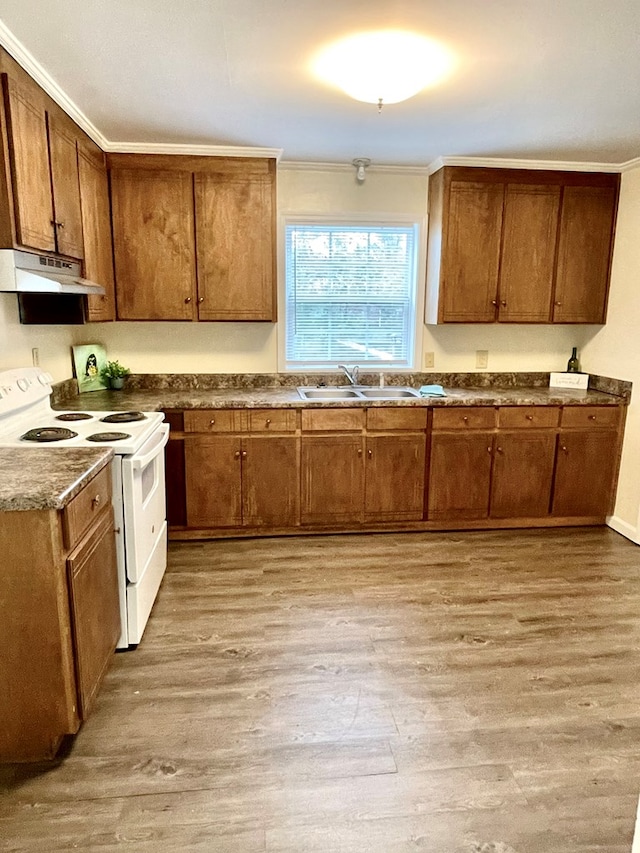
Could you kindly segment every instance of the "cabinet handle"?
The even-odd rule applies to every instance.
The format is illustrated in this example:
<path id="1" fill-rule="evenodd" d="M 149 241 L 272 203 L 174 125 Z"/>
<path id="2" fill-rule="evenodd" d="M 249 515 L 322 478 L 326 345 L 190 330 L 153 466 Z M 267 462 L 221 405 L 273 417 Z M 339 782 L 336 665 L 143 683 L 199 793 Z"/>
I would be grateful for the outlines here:
<path id="1" fill-rule="evenodd" d="M 506 307 L 507 306 L 507 302 L 505 300 L 501 300 L 500 303 L 500 304 L 502 307 Z"/>
<path id="2" fill-rule="evenodd" d="M 362 448 L 359 448 L 357 452 L 359 457 L 362 457 L 362 452 L 363 454 Z"/>
<path id="3" fill-rule="evenodd" d="M 594 414 L 592 414 L 588 416 L 589 420 L 595 421 L 597 418 L 598 417 Z"/>
<path id="4" fill-rule="evenodd" d="M 467 423 L 468 421 L 468 416 L 463 416 L 462 418 L 463 422 Z"/>
<path id="5" fill-rule="evenodd" d="M 367 452 L 368 458 L 371 459 L 373 454 L 371 449 L 370 448 Z"/>
<path id="6" fill-rule="evenodd" d="M 487 449 L 488 453 L 491 454 L 492 452 L 492 448 L 490 445 Z"/>
<path id="7" fill-rule="evenodd" d="M 214 426 L 215 424 L 215 418 L 212 418 L 210 421 L 210 426 Z"/>
<path id="8" fill-rule="evenodd" d="M 62 221 L 51 220 L 51 224 L 58 228 L 64 228 L 64 222 Z"/>
<path id="9" fill-rule="evenodd" d="M 267 426 L 268 427 L 271 423 L 272 422 L 270 418 L 267 418 L 265 421 L 265 426 Z"/>
<path id="10" fill-rule="evenodd" d="M 530 421 L 533 421 L 533 416 L 531 415 L 526 415 L 526 419 Z"/>
<path id="11" fill-rule="evenodd" d="M 561 448 L 562 452 L 567 453 L 568 453 L 568 449 L 567 446 L 561 446 Z"/>
<path id="12" fill-rule="evenodd" d="M 96 494 L 96 495 L 92 500 L 91 504 L 93 509 L 94 508 L 99 506 L 101 502 L 101 498 L 100 494 Z"/>
<path id="13" fill-rule="evenodd" d="M 192 299 L 191 297 L 186 297 L 184 300 L 185 304 L 187 304 L 191 303 Z"/>
<path id="14" fill-rule="evenodd" d="M 246 451 L 242 451 L 241 456 L 242 459 L 246 459 L 247 457 L 247 453 Z"/>
<path id="15" fill-rule="evenodd" d="M 236 451 L 234 454 L 234 458 L 237 460 L 239 460 L 241 458 L 241 454 L 240 451 Z"/>
<path id="16" fill-rule="evenodd" d="M 562 304 L 562 302 L 560 301 L 555 301 L 554 304 L 555 306 L 560 307 Z"/>
<path id="17" fill-rule="evenodd" d="M 497 307 L 498 303 L 498 301 L 494 299 L 495 300 L 491 300 L 491 304 L 496 307 Z"/>
<path id="18" fill-rule="evenodd" d="M 199 305 L 200 304 L 204 302 L 204 297 L 199 297 L 197 301 L 198 301 Z"/>
<path id="19" fill-rule="evenodd" d="M 503 453 L 503 448 L 499 446 L 496 449 L 497 452 L 501 454 Z"/>

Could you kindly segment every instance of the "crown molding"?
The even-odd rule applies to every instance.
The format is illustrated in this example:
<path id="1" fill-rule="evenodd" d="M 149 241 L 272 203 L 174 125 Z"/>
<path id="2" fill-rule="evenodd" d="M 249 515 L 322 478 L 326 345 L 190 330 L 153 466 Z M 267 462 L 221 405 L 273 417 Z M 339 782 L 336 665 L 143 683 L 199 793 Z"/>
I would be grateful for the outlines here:
<path id="1" fill-rule="evenodd" d="M 309 171 L 332 172 L 353 172 L 355 168 L 353 164 L 325 162 L 301 161 L 290 161 L 282 160 L 279 165 L 280 171 Z M 429 173 L 427 167 L 423 166 L 378 164 L 372 164 L 367 167 L 367 174 L 374 172 L 378 173 L 412 175 L 427 176 Z"/>
<path id="2" fill-rule="evenodd" d="M 45 91 L 81 128 L 102 149 L 106 150 L 108 143 L 104 136 L 60 87 L 43 67 L 12 33 L 0 19 L 0 44 L 19 64 Z"/>
<path id="3" fill-rule="evenodd" d="M 444 156 L 436 159 L 427 167 L 429 176 L 444 166 L 490 167 L 490 168 L 573 171 L 590 172 L 615 172 L 620 173 L 640 167 L 640 157 L 622 163 L 543 160 L 533 160 L 509 158 L 494 158 L 451 156 Z"/>
<path id="4" fill-rule="evenodd" d="M 189 144 L 125 142 L 105 142 L 104 151 L 108 153 L 189 155 L 200 156 L 234 157 L 255 158 L 273 158 L 279 161 L 284 149 L 274 148 Z"/>
<path id="5" fill-rule="evenodd" d="M 630 171 L 634 169 L 640 168 L 640 157 L 638 157 L 625 162 L 620 165 L 620 171 L 623 173 Z"/>

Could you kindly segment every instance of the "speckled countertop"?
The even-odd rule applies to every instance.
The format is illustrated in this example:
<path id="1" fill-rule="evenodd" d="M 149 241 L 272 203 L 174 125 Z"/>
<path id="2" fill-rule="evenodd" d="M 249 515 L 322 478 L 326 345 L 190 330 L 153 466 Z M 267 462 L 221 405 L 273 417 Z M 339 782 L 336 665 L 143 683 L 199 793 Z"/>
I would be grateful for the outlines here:
<path id="1" fill-rule="evenodd" d="M 31 448 L 27 449 L 13 448 L 0 448 L 0 469 L 2 473 L 0 480 L 0 511 L 63 509 L 70 501 L 112 458 L 114 452 L 109 448 Z"/>
<path id="2" fill-rule="evenodd" d="M 396 406 L 411 407 L 426 406 L 521 405 L 616 405 L 626 402 L 623 398 L 599 391 L 577 391 L 564 389 L 535 387 L 497 388 L 447 388 L 445 398 L 412 398 L 379 400 L 359 399 L 310 401 L 302 399 L 295 388 L 213 389 L 138 389 L 119 391 L 101 391 L 86 393 L 57 402 L 55 407 L 60 410 L 134 410 L 150 411 L 176 409 L 255 408 L 289 408 L 311 407 L 315 408 Z"/>

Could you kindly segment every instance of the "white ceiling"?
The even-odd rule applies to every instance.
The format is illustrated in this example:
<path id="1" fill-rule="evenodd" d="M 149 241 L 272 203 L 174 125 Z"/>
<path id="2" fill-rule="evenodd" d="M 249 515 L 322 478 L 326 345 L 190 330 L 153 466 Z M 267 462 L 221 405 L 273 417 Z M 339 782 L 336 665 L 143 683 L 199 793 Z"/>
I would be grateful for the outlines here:
<path id="1" fill-rule="evenodd" d="M 356 156 L 370 157 L 374 164 L 426 165 L 443 155 L 621 163 L 640 156 L 640 0 L 365 0 L 55 0 L 2 0 L 1 20 L 109 143 L 165 143 L 283 148 L 283 160 L 349 163 Z M 357 102 L 317 82 L 309 72 L 310 58 L 326 43 L 349 33 L 392 26 L 412 30 L 443 41 L 458 57 L 457 70 L 448 81 L 401 104 L 387 106 L 379 116 L 375 106 Z"/>

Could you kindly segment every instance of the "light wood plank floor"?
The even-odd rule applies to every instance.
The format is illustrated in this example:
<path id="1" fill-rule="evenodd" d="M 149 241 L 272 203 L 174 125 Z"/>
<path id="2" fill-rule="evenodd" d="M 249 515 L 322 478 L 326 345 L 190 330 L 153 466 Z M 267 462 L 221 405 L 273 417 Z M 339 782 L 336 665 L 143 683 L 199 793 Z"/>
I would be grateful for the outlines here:
<path id="1" fill-rule="evenodd" d="M 63 757 L 50 766 L 1 768 L 0 849 L 4 851 L 206 851 L 224 853 L 571 853 L 630 851 L 640 784 L 640 549 L 606 528 L 598 529 L 315 537 L 172 544 L 169 569 L 144 639 L 136 651 L 117 655 L 93 715 Z"/>

